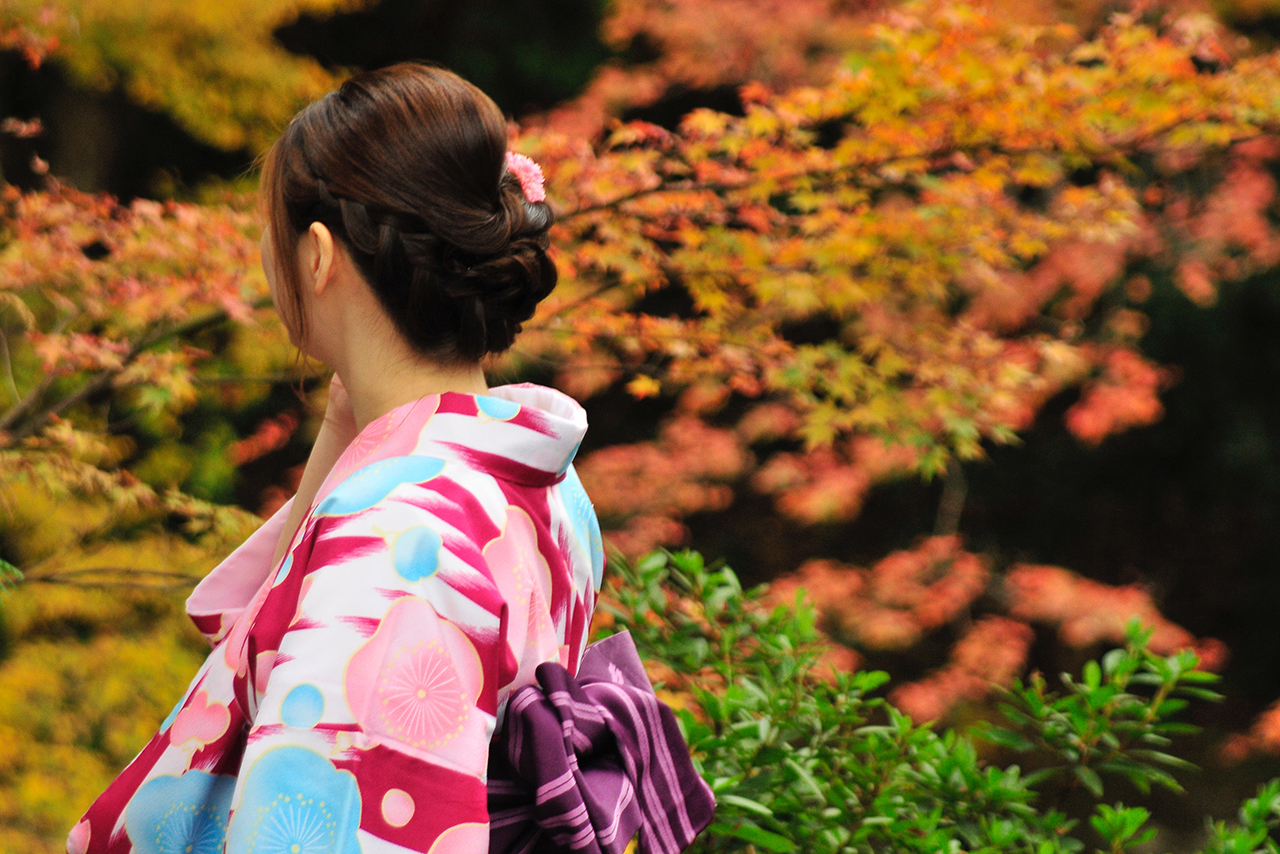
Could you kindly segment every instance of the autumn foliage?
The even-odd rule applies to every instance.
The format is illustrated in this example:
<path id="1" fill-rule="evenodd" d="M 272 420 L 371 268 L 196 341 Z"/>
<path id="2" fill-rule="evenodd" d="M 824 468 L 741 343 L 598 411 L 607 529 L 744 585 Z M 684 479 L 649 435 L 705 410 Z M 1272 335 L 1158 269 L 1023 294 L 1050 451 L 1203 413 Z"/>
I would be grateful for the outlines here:
<path id="1" fill-rule="evenodd" d="M 1227 652 L 1220 640 L 1196 637 L 1163 615 L 1147 590 L 1134 585 L 1115 587 L 1082 577 L 1062 567 L 1014 564 L 997 577 L 984 557 L 963 550 L 957 535 L 928 537 L 916 549 L 893 552 L 867 569 L 827 559 L 812 560 L 771 586 L 768 600 L 775 605 L 791 603 L 801 588 L 817 608 L 824 632 L 839 643 L 870 655 L 902 652 L 949 632 L 957 637 L 944 664 L 918 681 L 900 683 L 891 693 L 890 701 L 917 720 L 942 720 L 963 704 L 984 702 L 1026 670 L 1037 628 L 1053 635 L 1067 650 L 1088 651 L 1124 643 L 1129 623 L 1136 619 L 1151 632 L 1148 648 L 1163 655 L 1194 649 L 1201 669 L 1218 672 L 1226 663 Z"/>
<path id="2" fill-rule="evenodd" d="M 1180 289 L 1194 303 L 1212 302 L 1217 284 L 1274 266 L 1277 236 L 1268 211 L 1273 210 L 1277 63 L 1271 54 L 1244 58 L 1211 74 L 1199 70 L 1177 27 L 1163 32 L 1120 16 L 1088 42 L 1065 27 L 1013 29 L 968 8 L 939 5 L 905 7 L 865 30 L 859 47 L 827 85 L 774 93 L 759 84 L 743 88 L 744 117 L 695 110 L 675 132 L 640 123 L 619 126 L 598 146 L 547 131 L 529 135 L 518 144 L 542 158 L 561 217 L 557 238 L 565 279 L 524 352 L 559 360 L 559 383 L 583 397 L 621 381 L 638 397 L 661 393 L 677 400 L 673 425 L 698 418 L 754 461 L 751 472 L 727 466 L 717 476 L 774 496 L 780 512 L 806 523 L 852 519 L 871 483 L 910 472 L 939 475 L 951 460 L 981 457 L 985 445 L 1015 440 L 1050 398 L 1074 387 L 1081 391 L 1065 425 L 1087 444 L 1161 417 L 1160 392 L 1177 379 L 1136 347 L 1149 322 L 1142 309 L 1155 287 Z M 668 482 L 673 468 L 702 479 L 699 466 L 673 446 L 652 459 L 653 484 Z M 696 508 L 673 498 L 667 516 L 675 522 Z M 651 504 L 635 514 L 646 531 L 657 532 Z M 601 473 L 626 468 L 611 448 Z M 648 470 L 638 446 L 630 478 Z M 705 508 L 722 505 L 724 492 L 709 489 Z M 604 501 L 614 529 L 628 526 Z M 589 485 L 607 493 L 606 477 L 592 477 Z"/>
<path id="3" fill-rule="evenodd" d="M 229 320 L 250 324 L 265 284 L 256 262 L 254 214 L 244 208 L 136 201 L 127 207 L 108 197 L 89 196 L 56 183 L 47 192 L 24 194 L 8 188 L 5 196 L 7 244 L 0 254 L 0 297 L 6 337 L 4 368 L 9 401 L 0 419 L 0 468 L 7 483 L 19 477 L 57 494 L 93 492 L 124 506 L 170 505 L 193 509 L 201 503 L 163 490 L 120 464 L 125 461 L 140 462 L 138 441 L 177 429 L 176 417 L 196 404 L 194 367 L 212 355 L 193 343 L 199 331 Z M 135 429 L 125 432 L 117 427 L 123 420 Z"/>
<path id="4" fill-rule="evenodd" d="M 303 13 L 330 13 L 359 4 L 350 0 L 276 0 L 254 3 L 212 3 L 169 0 L 8 0 L 0 8 L 0 44 L 16 47 L 34 61 L 52 56 L 77 83 L 106 92 L 120 87 L 138 105 L 165 112 L 192 135 L 224 149 L 263 149 L 297 109 L 329 89 L 338 79 L 310 58 L 292 55 L 273 40 L 272 31 Z"/>
<path id="5" fill-rule="evenodd" d="M 1063 424 L 1086 447 L 1162 418 L 1161 396 L 1179 377 L 1139 349 L 1156 291 L 1211 306 L 1221 286 L 1280 264 L 1275 175 L 1280 152 L 1280 54 L 1223 50 L 1213 21 L 1117 15 L 1087 38 L 1068 25 L 1020 26 L 961 4 L 927 0 L 885 10 L 821 0 L 792 5 L 754 0 L 666 3 L 617 2 L 604 35 L 620 51 L 646 40 L 654 58 L 604 67 L 580 99 L 526 124 L 511 145 L 541 162 L 558 219 L 552 238 L 562 281 L 498 374 L 547 373 L 590 406 L 621 389 L 667 413 L 640 438 L 585 452 L 577 463 L 614 549 L 631 556 L 688 541 L 687 519 L 757 495 L 798 528 L 851 522 L 878 484 L 910 477 L 957 479 L 958 465 L 1019 439 L 1053 401 L 1070 397 Z M 0 497 L 9 512 L 0 535 L 0 559 L 28 573 L 21 605 L 5 604 L 5 642 L 23 651 L 0 667 L 1 696 L 31 697 L 0 711 L 0 742 L 43 738 L 77 746 L 39 761 L 0 752 L 0 825 L 34 809 L 51 828 L 61 815 L 36 783 L 75 765 L 108 773 L 128 746 L 103 746 L 65 721 L 26 722 L 23 705 L 55 702 L 34 688 L 38 668 L 61 668 L 60 691 L 72 697 L 111 654 L 145 667 L 158 694 L 180 679 L 137 651 L 152 642 L 182 644 L 172 601 L 147 589 L 124 603 L 104 603 L 101 586 L 180 587 L 199 575 L 251 519 L 228 506 L 237 474 L 306 438 L 315 420 L 294 396 L 268 404 L 268 395 L 306 378 L 271 315 L 257 256 L 258 227 L 252 197 L 221 190 L 203 202 L 116 201 L 53 181 L 36 193 L 6 188 L 0 200 Z M 1163 655 L 1194 646 L 1206 667 L 1221 666 L 1226 650 L 1165 619 L 1148 590 L 1092 582 L 1063 567 L 1002 563 L 967 550 L 951 507 L 932 538 L 858 567 L 835 555 L 806 563 L 773 587 L 775 603 L 806 587 L 845 666 L 927 642 L 946 646 L 945 659 L 918 679 L 893 686 L 889 699 L 920 720 L 943 718 L 1024 672 L 1037 631 L 1075 649 L 1122 642 L 1133 615 L 1155 630 L 1150 648 Z M 309 61 L 278 56 L 269 30 L 298 9 L 335 10 L 337 2 L 259 4 L 243 28 L 228 8 L 206 20 L 177 2 L 178 31 L 203 33 L 206 53 L 185 55 L 179 40 L 144 46 L 123 31 L 131 5 L 83 2 L 6 7 L 0 17 L 0 43 L 98 82 L 117 80 L 141 103 L 170 111 L 195 135 L 224 147 L 260 146 L 287 112 L 333 80 Z M 738 87 L 738 111 L 694 110 L 670 127 L 615 118 L 676 88 Z M 77 620 L 97 628 L 88 664 L 66 664 L 47 637 L 74 633 Z M 289 484 L 285 474 L 247 504 L 270 511 Z M 1234 752 L 1280 743 L 1265 720 Z M 56 502 L 73 508 L 85 524 L 48 526 Z M 102 40 L 71 40 L 68 13 Z M 215 82 L 193 96 L 192 76 L 208 68 Z M 119 715 L 98 722 L 115 734 Z"/>

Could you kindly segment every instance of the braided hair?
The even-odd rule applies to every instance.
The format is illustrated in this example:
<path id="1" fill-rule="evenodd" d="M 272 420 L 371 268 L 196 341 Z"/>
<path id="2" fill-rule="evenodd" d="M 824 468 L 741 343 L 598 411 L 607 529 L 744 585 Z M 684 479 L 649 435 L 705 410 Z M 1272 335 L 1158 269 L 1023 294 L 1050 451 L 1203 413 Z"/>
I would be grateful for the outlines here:
<path id="1" fill-rule="evenodd" d="M 414 63 L 404 63 L 354 76 L 297 115 L 265 156 L 261 188 L 277 259 L 292 258 L 299 239 L 314 221 L 324 224 L 345 247 L 399 332 L 418 353 L 445 362 L 472 362 L 509 348 L 518 332 L 556 283 L 556 269 L 546 254 L 553 213 L 545 202 L 528 202 L 517 177 L 506 170 L 507 126 L 501 111 L 481 90 L 446 69 Z M 300 341 L 307 339 L 300 284 L 295 266 L 284 262 L 278 271 Z"/>

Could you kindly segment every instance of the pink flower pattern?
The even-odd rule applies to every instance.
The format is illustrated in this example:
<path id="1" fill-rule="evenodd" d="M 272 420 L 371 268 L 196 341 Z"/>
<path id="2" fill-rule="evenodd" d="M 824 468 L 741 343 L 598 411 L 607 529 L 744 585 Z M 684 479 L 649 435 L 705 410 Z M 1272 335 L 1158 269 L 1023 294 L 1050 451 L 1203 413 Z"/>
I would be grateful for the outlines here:
<path id="1" fill-rule="evenodd" d="M 230 720 L 230 712 L 225 704 L 209 701 L 207 691 L 202 690 L 195 692 L 175 718 L 170 735 L 171 744 L 181 745 L 192 743 L 196 749 L 214 742 L 226 733 Z"/>
<path id="2" fill-rule="evenodd" d="M 420 641 L 414 647 L 402 649 L 388 664 L 381 677 L 378 693 L 382 719 L 388 731 L 410 745 L 417 747 L 435 747 L 461 733 L 465 722 L 470 699 L 453 670 L 447 653 L 435 643 Z"/>
<path id="3" fill-rule="evenodd" d="M 474 724 L 472 712 L 484 686 L 483 668 L 478 651 L 467 635 L 440 615 L 428 600 L 407 596 L 393 604 L 375 634 L 356 651 L 346 669 L 345 695 L 355 718 L 367 736 L 413 748 L 435 760 L 465 766 L 474 765 L 474 757 L 455 753 L 452 744 Z"/>

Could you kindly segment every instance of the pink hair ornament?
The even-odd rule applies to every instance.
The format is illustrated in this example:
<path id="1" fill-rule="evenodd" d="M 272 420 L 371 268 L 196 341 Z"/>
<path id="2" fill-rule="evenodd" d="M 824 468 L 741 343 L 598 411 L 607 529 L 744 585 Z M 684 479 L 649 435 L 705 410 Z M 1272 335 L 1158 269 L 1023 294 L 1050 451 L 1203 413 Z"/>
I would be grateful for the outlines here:
<path id="1" fill-rule="evenodd" d="M 514 174 L 520 182 L 523 193 L 527 200 L 533 203 L 545 201 L 544 177 L 540 166 L 533 160 L 525 155 L 508 151 L 505 163 L 507 170 Z"/>

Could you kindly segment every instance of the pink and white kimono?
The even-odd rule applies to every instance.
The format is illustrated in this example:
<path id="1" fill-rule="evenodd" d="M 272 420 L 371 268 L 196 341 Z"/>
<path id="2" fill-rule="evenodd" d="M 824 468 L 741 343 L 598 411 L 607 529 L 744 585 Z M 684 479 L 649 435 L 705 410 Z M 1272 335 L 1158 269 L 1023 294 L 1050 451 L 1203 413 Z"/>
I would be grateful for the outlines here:
<path id="1" fill-rule="evenodd" d="M 535 667 L 551 660 L 575 672 L 584 648 L 604 561 L 599 528 L 590 503 L 570 465 L 587 425 L 580 405 L 554 390 L 521 384 L 494 389 L 487 397 L 447 392 L 407 403 L 369 424 L 339 459 L 278 567 L 270 559 L 288 510 L 282 510 L 196 587 L 187 610 L 214 648 L 185 695 L 148 745 L 95 802 L 69 836 L 69 853 L 154 854 L 380 854 L 384 852 L 487 853 L 486 767 L 490 737 L 511 690 L 533 682 Z"/>

